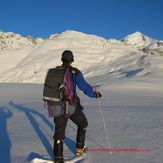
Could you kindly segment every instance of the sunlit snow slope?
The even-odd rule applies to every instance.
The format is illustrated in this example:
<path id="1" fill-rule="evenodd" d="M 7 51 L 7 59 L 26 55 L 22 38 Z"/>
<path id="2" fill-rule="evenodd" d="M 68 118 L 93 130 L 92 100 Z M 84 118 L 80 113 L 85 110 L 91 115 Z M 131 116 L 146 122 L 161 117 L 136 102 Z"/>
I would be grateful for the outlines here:
<path id="1" fill-rule="evenodd" d="M 98 77 L 99 83 L 102 79 L 104 83 L 110 77 L 127 77 L 140 76 L 144 75 L 149 74 L 155 69 L 155 66 L 162 69 L 162 65 L 153 64 L 150 56 L 140 51 L 135 47 L 130 46 L 125 44 L 124 42 L 107 40 L 103 38 L 92 35 L 88 35 L 80 32 L 72 31 L 67 31 L 50 39 L 47 39 L 34 45 L 16 49 L 0 50 L 0 61 L 1 65 L 3 65 L 0 71 L 0 83 L 43 83 L 47 72 L 48 68 L 57 66 L 61 64 L 60 58 L 63 51 L 67 49 L 72 50 L 75 57 L 75 61 L 73 65 L 77 67 L 82 70 L 87 78 Z"/>

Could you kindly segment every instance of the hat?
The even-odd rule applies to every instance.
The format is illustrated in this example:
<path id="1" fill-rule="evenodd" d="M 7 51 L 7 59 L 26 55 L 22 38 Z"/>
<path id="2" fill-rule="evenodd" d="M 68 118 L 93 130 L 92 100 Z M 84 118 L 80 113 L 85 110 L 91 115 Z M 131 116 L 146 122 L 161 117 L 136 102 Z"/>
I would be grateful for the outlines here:
<path id="1" fill-rule="evenodd" d="M 68 63 L 72 63 L 74 61 L 74 57 L 72 52 L 70 50 L 65 50 L 62 54 L 62 58 L 60 59 L 64 62 Z"/>

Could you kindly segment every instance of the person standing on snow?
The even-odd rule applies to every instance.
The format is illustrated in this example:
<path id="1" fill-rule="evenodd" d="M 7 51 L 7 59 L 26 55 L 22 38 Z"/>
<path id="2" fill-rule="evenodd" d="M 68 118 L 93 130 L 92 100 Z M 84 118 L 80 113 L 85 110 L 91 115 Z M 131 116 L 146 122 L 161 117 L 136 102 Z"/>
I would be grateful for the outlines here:
<path id="1" fill-rule="evenodd" d="M 76 90 L 76 85 L 81 90 L 88 96 L 92 98 L 99 98 L 103 96 L 98 92 L 93 89 L 85 80 L 81 71 L 76 68 L 71 66 L 72 62 L 74 62 L 74 58 L 73 53 L 69 50 L 65 50 L 62 54 L 61 60 L 63 63 L 61 67 L 67 68 L 66 69 L 69 74 L 68 78 L 64 78 L 64 82 L 67 84 L 68 88 L 68 93 L 64 95 L 63 99 L 65 99 L 65 101 L 68 101 L 69 107 L 68 106 L 69 109 L 74 108 L 70 106 L 74 106 L 75 109 L 69 114 L 65 115 L 66 114 L 61 114 L 58 116 L 54 116 L 55 129 L 54 138 L 54 163 L 62 163 L 64 162 L 63 157 L 63 143 L 65 136 L 65 131 L 67 124 L 69 118 L 73 123 L 75 123 L 77 126 L 76 147 L 76 155 L 79 156 L 83 154 L 84 153 L 85 139 L 86 129 L 88 125 L 88 122 L 86 117 L 82 110 L 84 110 L 83 109 L 80 103 L 80 100 L 77 95 Z M 52 105 L 52 104 L 53 103 L 49 104 Z"/>

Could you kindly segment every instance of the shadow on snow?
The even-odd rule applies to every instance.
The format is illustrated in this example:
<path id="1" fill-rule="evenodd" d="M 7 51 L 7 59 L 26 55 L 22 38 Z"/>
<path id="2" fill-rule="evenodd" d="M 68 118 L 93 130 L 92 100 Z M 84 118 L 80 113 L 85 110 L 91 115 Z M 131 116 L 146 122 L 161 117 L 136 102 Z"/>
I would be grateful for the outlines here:
<path id="1" fill-rule="evenodd" d="M 11 118 L 13 115 L 11 111 L 5 107 L 1 107 L 0 110 L 0 153 L 1 157 L 0 158 L 0 162 L 5 163 L 11 163 L 11 143 L 10 141 L 8 132 L 7 127 L 7 119 Z"/>
<path id="2" fill-rule="evenodd" d="M 34 130 L 37 134 L 39 138 L 44 146 L 47 152 L 50 156 L 52 159 L 53 157 L 53 149 L 47 137 L 40 128 L 40 125 L 34 117 L 34 115 L 35 115 L 39 116 L 46 125 L 52 130 L 53 130 L 53 124 L 41 113 L 37 111 L 30 108 L 25 107 L 19 104 L 16 104 L 12 101 L 10 101 L 9 104 L 10 105 L 14 107 L 18 110 L 24 112 L 24 113 L 28 119 Z M 71 151 L 73 153 L 75 153 L 74 149 L 75 145 L 75 142 L 69 138 L 67 136 L 64 141 L 65 143 Z M 36 153 L 32 152 L 31 152 L 27 158 L 27 161 L 29 161 L 35 158 L 44 158 L 44 156 L 42 156 Z"/>

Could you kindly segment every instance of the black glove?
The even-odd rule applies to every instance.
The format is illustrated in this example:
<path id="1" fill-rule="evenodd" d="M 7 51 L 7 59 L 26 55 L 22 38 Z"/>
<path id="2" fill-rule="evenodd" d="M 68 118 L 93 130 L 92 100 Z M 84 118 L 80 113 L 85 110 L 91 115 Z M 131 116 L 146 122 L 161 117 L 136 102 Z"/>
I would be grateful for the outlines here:
<path id="1" fill-rule="evenodd" d="M 100 92 L 96 91 L 95 94 L 96 94 L 96 98 L 98 98 L 102 97 L 102 94 Z"/>

